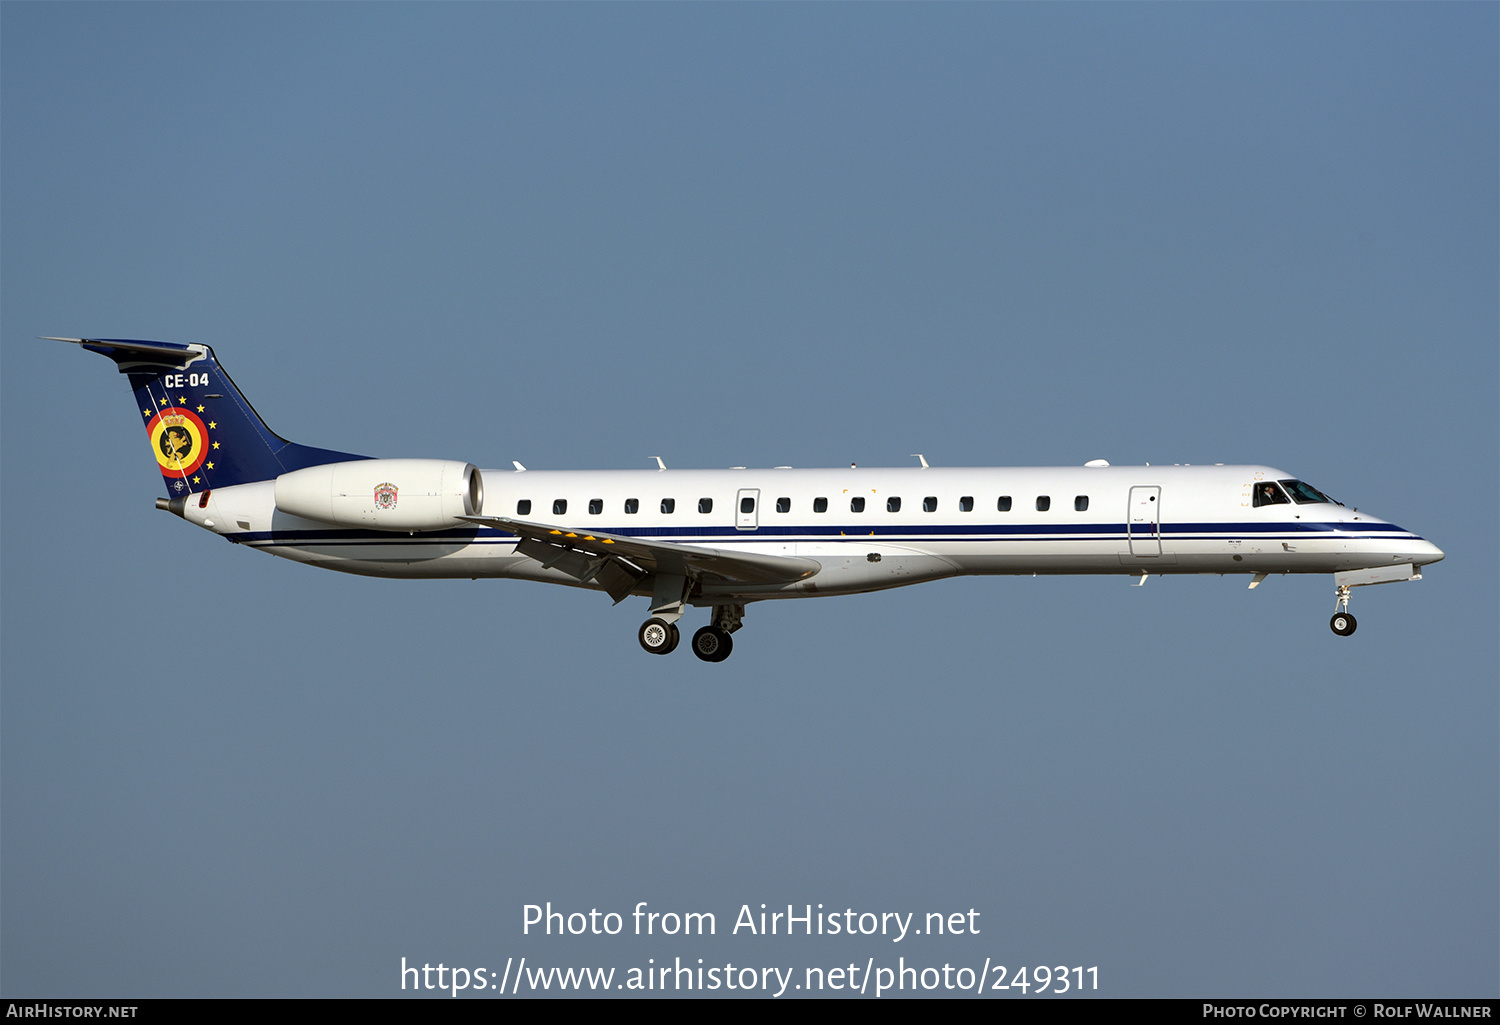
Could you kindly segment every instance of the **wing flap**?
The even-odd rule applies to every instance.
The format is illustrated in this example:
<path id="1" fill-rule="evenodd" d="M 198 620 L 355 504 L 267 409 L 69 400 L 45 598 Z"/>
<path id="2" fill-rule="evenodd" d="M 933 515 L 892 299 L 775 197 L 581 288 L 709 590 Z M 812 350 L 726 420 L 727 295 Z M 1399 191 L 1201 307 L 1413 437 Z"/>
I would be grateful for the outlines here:
<path id="1" fill-rule="evenodd" d="M 629 596 L 646 576 L 646 572 L 617 557 L 596 555 L 539 541 L 530 537 L 523 537 L 517 546 L 517 551 L 539 562 L 546 569 L 556 568 L 583 583 L 597 582 L 617 604 Z"/>
<path id="2" fill-rule="evenodd" d="M 694 578 L 711 578 L 733 583 L 756 584 L 792 583 L 815 575 L 822 565 L 813 559 L 756 554 L 596 532 L 581 531 L 493 516 L 467 516 L 465 520 L 518 535 L 524 540 L 517 550 L 545 564 L 560 551 L 579 553 L 621 563 L 637 572 L 679 574 Z M 558 566 L 573 575 L 579 575 L 558 562 Z"/>

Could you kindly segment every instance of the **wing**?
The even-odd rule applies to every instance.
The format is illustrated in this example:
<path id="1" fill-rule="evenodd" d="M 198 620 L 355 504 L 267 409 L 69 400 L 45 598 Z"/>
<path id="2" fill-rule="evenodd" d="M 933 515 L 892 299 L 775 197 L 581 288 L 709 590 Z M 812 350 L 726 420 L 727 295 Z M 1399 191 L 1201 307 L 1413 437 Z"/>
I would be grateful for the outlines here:
<path id="1" fill-rule="evenodd" d="M 813 559 L 747 553 L 596 532 L 582 531 L 492 516 L 464 516 L 463 520 L 512 533 L 522 538 L 516 550 L 549 566 L 556 566 L 585 582 L 596 579 L 618 603 L 648 574 L 669 574 L 734 583 L 757 584 L 790 583 L 813 576 L 822 565 Z"/>

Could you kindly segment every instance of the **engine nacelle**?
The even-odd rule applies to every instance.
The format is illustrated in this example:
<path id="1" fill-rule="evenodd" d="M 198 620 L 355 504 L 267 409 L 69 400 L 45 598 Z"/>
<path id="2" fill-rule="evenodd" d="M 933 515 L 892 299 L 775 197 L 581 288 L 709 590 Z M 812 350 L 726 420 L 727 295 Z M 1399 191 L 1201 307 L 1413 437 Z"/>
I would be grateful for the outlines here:
<path id="1" fill-rule="evenodd" d="M 349 527 L 396 531 L 429 531 L 468 525 L 459 516 L 481 514 L 484 493 L 481 474 L 473 465 L 457 461 L 422 459 L 370 459 L 309 467 L 281 475 L 275 480 L 275 504 L 278 510 L 299 517 Z"/>

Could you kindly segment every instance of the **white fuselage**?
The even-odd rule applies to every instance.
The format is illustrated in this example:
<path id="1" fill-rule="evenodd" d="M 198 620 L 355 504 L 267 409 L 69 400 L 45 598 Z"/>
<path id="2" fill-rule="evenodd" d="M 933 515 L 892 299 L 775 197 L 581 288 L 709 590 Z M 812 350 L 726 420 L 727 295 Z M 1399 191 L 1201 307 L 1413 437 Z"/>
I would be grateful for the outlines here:
<path id="1" fill-rule="evenodd" d="M 1377 517 L 1329 501 L 1255 506 L 1251 490 L 1258 482 L 1287 480 L 1293 476 L 1266 466 L 1122 466 L 1110 467 L 764 469 L 604 471 L 483 471 L 483 513 L 544 525 L 717 549 L 815 560 L 822 567 L 807 579 L 778 584 L 700 585 L 689 604 L 718 605 L 774 598 L 857 593 L 965 574 L 1324 573 L 1436 562 L 1444 554 L 1430 542 Z M 509 577 L 596 588 L 519 552 L 515 535 L 481 526 L 412 533 L 340 528 L 286 514 L 276 508 L 274 480 L 219 489 L 188 502 L 183 516 L 236 542 L 328 569 L 387 577 Z"/>

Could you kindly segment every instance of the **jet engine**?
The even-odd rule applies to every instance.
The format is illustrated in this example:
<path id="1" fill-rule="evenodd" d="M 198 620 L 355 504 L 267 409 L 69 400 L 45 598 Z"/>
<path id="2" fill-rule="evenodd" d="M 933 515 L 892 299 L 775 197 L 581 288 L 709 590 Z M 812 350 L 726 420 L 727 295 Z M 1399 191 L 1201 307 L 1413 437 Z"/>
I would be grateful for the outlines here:
<path id="1" fill-rule="evenodd" d="M 275 481 L 275 504 L 278 510 L 299 517 L 347 527 L 408 532 L 438 530 L 469 525 L 458 517 L 481 514 L 483 501 L 482 474 L 471 464 L 456 461 L 425 459 L 370 459 L 312 466 L 278 476 Z"/>

